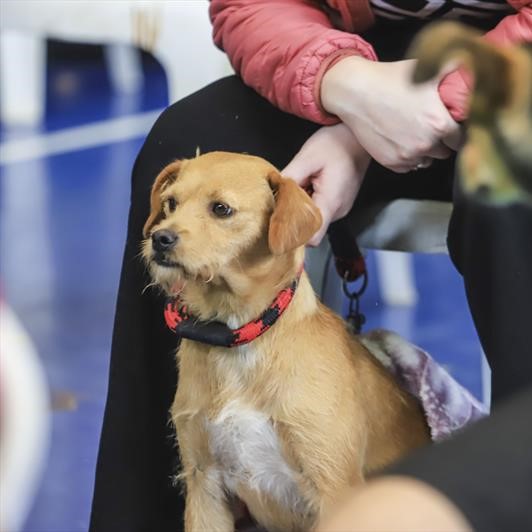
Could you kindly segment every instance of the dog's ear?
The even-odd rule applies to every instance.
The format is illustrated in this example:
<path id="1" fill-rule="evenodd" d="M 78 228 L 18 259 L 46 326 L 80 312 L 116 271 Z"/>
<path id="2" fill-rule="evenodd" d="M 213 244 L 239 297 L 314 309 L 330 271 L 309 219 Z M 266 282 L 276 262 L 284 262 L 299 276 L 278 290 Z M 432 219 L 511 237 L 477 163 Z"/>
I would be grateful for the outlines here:
<path id="1" fill-rule="evenodd" d="M 162 214 L 161 194 L 166 187 L 173 182 L 174 182 L 178 175 L 181 167 L 182 161 L 174 161 L 163 169 L 156 178 L 151 190 L 150 207 L 150 213 L 143 229 L 143 234 L 144 238 L 148 238 L 151 228 L 160 221 Z"/>
<path id="2" fill-rule="evenodd" d="M 321 214 L 318 208 L 307 194 L 291 179 L 282 177 L 278 172 L 272 171 L 267 178 L 274 193 L 275 201 L 275 207 L 270 219 L 268 238 L 269 248 L 274 255 L 279 255 L 296 248 L 307 243 L 321 226 L 322 222 Z"/>

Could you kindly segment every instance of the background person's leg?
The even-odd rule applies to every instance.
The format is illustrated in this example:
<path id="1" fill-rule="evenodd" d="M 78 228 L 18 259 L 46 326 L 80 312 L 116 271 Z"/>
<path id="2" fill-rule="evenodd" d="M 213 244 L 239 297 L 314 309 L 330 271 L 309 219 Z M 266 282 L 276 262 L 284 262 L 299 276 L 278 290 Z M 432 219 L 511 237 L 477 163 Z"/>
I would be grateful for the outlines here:
<path id="1" fill-rule="evenodd" d="M 492 370 L 492 391 L 494 404 L 532 383 L 532 209 L 530 205 L 516 204 L 504 207 L 495 207 L 484 204 L 464 195 L 457 185 L 455 193 L 454 208 L 449 230 L 448 242 L 452 259 L 463 276 L 468 301 L 479 336 Z"/>

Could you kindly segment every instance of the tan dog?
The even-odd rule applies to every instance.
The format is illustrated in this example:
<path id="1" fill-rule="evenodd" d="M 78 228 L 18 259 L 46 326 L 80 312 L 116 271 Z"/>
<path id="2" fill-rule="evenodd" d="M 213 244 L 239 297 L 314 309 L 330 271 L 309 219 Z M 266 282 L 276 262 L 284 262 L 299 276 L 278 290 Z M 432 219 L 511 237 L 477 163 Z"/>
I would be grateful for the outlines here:
<path id="1" fill-rule="evenodd" d="M 229 349 L 184 339 L 178 352 L 179 384 L 171 414 L 177 433 L 186 485 L 185 527 L 187 531 L 233 531 L 235 524 L 230 502 L 236 498 L 244 502 L 257 522 L 271 531 L 309 530 L 323 511 L 331 506 L 342 489 L 363 482 L 365 476 L 429 441 L 429 434 L 420 408 L 414 399 L 402 390 L 347 329 L 343 321 L 318 301 L 304 272 L 291 302 L 272 328 L 250 343 Z M 156 178 L 151 197 L 151 213 L 146 225 L 143 253 L 154 281 L 170 295 L 178 292 L 191 313 L 201 320 L 217 320 L 236 328 L 260 315 L 281 291 L 297 277 L 304 260 L 304 245 L 321 225 L 321 214 L 304 192 L 292 180 L 283 178 L 271 164 L 257 157 L 215 152 L 171 164 Z"/>

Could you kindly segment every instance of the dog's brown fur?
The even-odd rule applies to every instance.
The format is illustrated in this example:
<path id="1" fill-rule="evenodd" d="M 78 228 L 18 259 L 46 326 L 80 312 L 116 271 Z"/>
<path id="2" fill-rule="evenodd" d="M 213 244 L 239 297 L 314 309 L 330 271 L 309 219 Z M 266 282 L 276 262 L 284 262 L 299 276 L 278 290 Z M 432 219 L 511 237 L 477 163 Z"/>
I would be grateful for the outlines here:
<path id="1" fill-rule="evenodd" d="M 229 501 L 233 496 L 244 501 L 254 518 L 270 531 L 309 530 L 322 512 L 329 508 L 341 490 L 361 482 L 367 474 L 386 465 L 429 440 L 428 431 L 419 404 L 402 390 L 346 328 L 344 322 L 318 301 L 304 272 L 292 302 L 272 329 L 248 345 L 235 348 L 214 347 L 183 339 L 178 355 L 179 383 L 171 414 L 177 433 L 186 485 L 186 531 L 229 531 L 235 528 Z M 237 327 L 258 316 L 295 277 L 304 259 L 304 244 L 321 225 L 321 215 L 310 199 L 292 180 L 283 178 L 273 166 L 258 157 L 216 152 L 171 164 L 158 175 L 152 191 L 150 216 L 146 224 L 143 253 L 154 281 L 169 293 L 178 292 L 193 314 L 204 320 L 216 319 Z M 238 457 L 226 461 L 225 449 L 213 451 L 213 426 L 222 443 L 227 435 L 240 440 L 242 454 L 254 452 L 240 432 L 250 425 L 243 423 L 236 432 L 226 433 L 242 412 L 247 412 L 262 431 L 255 443 L 260 446 L 273 434 L 278 442 L 280 457 L 269 470 L 263 455 L 257 455 L 257 471 L 241 471 L 237 481 L 227 469 Z M 180 239 L 167 258 L 179 264 L 172 268 L 156 264 L 150 235 L 161 228 L 173 231 Z M 220 219 L 210 211 L 213 201 L 231 205 L 234 215 Z M 177 209 L 169 213 L 168 197 L 177 199 Z M 282 468 L 285 476 L 276 477 L 276 466 Z"/>

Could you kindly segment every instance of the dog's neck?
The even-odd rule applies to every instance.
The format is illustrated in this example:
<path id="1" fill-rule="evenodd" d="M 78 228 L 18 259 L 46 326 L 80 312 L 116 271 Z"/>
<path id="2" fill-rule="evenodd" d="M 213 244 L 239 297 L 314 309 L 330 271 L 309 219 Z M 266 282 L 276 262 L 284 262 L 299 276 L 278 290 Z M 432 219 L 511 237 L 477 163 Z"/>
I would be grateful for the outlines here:
<path id="1" fill-rule="evenodd" d="M 260 315 L 272 302 L 280 291 L 287 287 L 298 275 L 304 260 L 304 250 L 300 249 L 279 257 L 270 257 L 255 264 L 243 264 L 239 262 L 238 266 L 228 268 L 223 275 L 208 282 L 198 280 L 186 282 L 180 297 L 187 306 L 190 312 L 202 320 L 215 320 L 223 322 L 233 329 L 239 327 Z M 305 297 L 312 299 L 314 295 L 308 281 L 304 281 L 296 291 L 311 292 Z"/>

